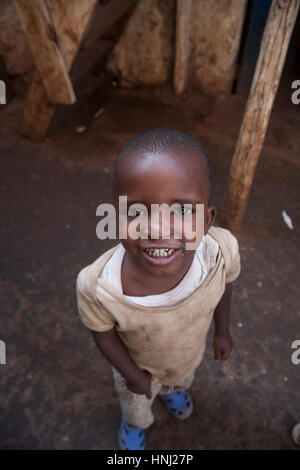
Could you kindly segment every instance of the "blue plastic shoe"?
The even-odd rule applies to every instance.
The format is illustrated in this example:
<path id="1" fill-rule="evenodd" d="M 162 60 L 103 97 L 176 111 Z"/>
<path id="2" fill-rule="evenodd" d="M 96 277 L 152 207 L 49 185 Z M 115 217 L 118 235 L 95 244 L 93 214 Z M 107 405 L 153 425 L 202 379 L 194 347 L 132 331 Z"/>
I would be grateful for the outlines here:
<path id="1" fill-rule="evenodd" d="M 160 398 L 164 403 L 171 414 L 177 418 L 183 420 L 188 418 L 192 414 L 193 410 L 193 404 L 190 395 L 185 391 L 178 391 L 167 395 L 159 394 Z"/>
<path id="2" fill-rule="evenodd" d="M 143 429 L 136 427 L 132 426 L 126 422 L 125 418 L 122 418 L 121 424 L 118 435 L 118 441 L 119 449 L 124 450 L 145 450 L 145 434 Z"/>

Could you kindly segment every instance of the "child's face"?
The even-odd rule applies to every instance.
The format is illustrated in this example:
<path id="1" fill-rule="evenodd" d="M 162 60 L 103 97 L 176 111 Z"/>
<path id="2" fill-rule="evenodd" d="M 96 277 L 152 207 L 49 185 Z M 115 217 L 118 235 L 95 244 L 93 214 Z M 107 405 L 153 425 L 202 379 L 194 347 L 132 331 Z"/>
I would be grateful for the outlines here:
<path id="1" fill-rule="evenodd" d="M 161 227 L 161 217 L 156 228 L 159 232 L 159 239 L 151 239 L 151 204 L 166 204 L 170 205 L 177 203 L 181 205 L 185 214 L 186 212 L 183 207 L 184 204 L 193 204 L 193 211 L 189 216 L 194 232 L 196 228 L 196 204 L 204 204 L 204 234 L 206 234 L 214 218 L 216 211 L 215 207 L 208 207 L 208 191 L 205 184 L 205 166 L 196 156 L 185 155 L 184 162 L 176 154 L 150 154 L 148 158 L 139 159 L 137 155 L 128 157 L 124 166 L 118 173 L 117 184 L 117 196 L 127 196 L 128 211 L 127 224 L 127 230 L 129 224 L 135 217 L 130 214 L 135 214 L 134 208 L 138 207 L 138 203 L 147 207 L 148 213 L 148 219 L 149 235 L 147 239 L 131 239 L 127 232 L 127 239 L 121 241 L 133 261 L 150 274 L 157 276 L 166 276 L 176 274 L 182 270 L 190 263 L 195 251 L 185 249 L 186 242 L 192 242 L 197 239 L 186 238 L 184 228 L 180 239 L 175 238 L 176 232 L 174 225 L 174 215 L 170 219 L 170 239 L 162 238 Z M 159 252 L 148 251 L 163 248 L 175 251 L 168 251 L 166 256 Z M 117 197 L 116 199 L 117 214 L 119 210 Z M 184 216 L 182 220 L 184 225 Z"/>

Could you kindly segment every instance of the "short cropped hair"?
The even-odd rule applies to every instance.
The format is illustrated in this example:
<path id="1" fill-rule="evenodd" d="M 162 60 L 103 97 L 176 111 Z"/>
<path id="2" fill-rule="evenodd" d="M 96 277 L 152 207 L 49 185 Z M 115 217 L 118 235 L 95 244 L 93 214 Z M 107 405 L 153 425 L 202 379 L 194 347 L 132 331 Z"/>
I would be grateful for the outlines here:
<path id="1" fill-rule="evenodd" d="M 117 170 L 120 163 L 126 156 L 137 154 L 141 155 L 148 153 L 159 153 L 171 151 L 178 152 L 178 151 L 192 154 L 197 156 L 202 159 L 207 171 L 207 179 L 206 184 L 210 200 L 211 196 L 212 183 L 211 178 L 211 168 L 209 158 L 206 152 L 200 143 L 196 139 L 185 133 L 176 130 L 165 128 L 156 128 L 142 133 L 133 138 L 125 145 L 116 158 L 114 166 L 113 189 L 114 195 L 116 191 L 117 179 Z"/>

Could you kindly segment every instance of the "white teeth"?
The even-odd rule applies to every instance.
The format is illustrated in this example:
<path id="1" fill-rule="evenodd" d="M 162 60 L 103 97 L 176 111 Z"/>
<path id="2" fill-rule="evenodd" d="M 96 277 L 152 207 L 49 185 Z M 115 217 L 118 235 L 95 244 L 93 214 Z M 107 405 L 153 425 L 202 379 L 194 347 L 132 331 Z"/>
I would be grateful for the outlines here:
<path id="1" fill-rule="evenodd" d="M 163 249 L 159 249 L 149 248 L 151 249 L 146 249 L 146 250 L 151 256 L 156 257 L 167 257 L 171 255 L 175 250 L 173 249 L 166 249 L 168 248 Z"/>

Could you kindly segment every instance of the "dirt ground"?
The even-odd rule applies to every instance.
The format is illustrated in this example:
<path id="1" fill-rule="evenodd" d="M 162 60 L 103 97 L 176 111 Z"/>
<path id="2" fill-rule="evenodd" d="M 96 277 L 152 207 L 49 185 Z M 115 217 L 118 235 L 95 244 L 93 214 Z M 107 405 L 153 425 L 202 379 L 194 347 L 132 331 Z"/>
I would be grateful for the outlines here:
<path id="1" fill-rule="evenodd" d="M 221 97 L 216 101 L 190 93 L 175 99 L 169 89 L 120 89 L 105 79 L 101 87 L 82 88 L 77 105 L 57 109 L 46 140 L 36 144 L 21 136 L 19 127 L 24 101 L 16 98 L 0 111 L 1 199 L 1 282 L 0 337 L 6 344 L 6 365 L 0 365 L 1 401 L 0 449 L 116 449 L 116 437 L 120 419 L 118 399 L 114 390 L 110 366 L 99 354 L 88 330 L 81 323 L 76 310 L 75 281 L 79 271 L 115 243 L 96 239 L 96 206 L 111 199 L 112 166 L 115 156 L 128 139 L 145 130 L 156 127 L 169 127 L 185 131 L 199 139 L 210 155 L 214 174 L 214 199 L 219 211 L 222 206 L 230 164 L 246 100 L 237 96 Z M 185 422 L 179 422 L 170 416 L 158 400 L 154 404 L 155 423 L 146 433 L 148 449 L 297 449 L 290 437 L 291 428 L 300 418 L 300 367 L 291 363 L 291 343 L 300 337 L 298 248 L 299 244 L 299 176 L 300 124 L 299 107 L 291 104 L 289 90 L 285 88 L 276 101 L 267 137 L 257 170 L 242 230 L 237 234 L 242 258 L 242 272 L 234 287 L 231 324 L 234 348 L 229 360 L 221 364 L 214 362 L 211 327 L 205 358 L 198 370 L 191 392 L 195 407 L 194 414 Z M 284 209 L 293 219 L 294 231 L 286 227 L 281 214 Z M 75 131 L 76 125 L 86 125 L 86 131 L 80 134 Z M 96 119 L 93 114 L 102 107 L 104 111 Z"/>

